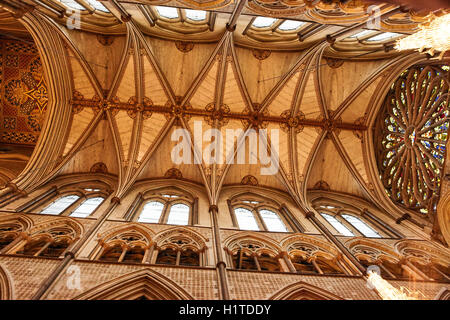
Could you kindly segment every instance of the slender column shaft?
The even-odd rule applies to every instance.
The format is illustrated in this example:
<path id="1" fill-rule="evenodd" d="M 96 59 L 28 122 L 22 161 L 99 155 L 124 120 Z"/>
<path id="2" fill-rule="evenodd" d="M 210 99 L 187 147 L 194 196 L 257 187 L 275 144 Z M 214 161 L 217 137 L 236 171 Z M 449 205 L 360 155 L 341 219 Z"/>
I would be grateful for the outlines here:
<path id="1" fill-rule="evenodd" d="M 212 216 L 213 230 L 217 263 L 216 267 L 218 271 L 221 290 L 221 295 L 222 299 L 226 300 L 230 300 L 229 293 L 228 284 L 226 274 L 226 264 L 223 258 L 221 241 L 220 236 L 220 229 L 218 225 L 218 221 L 217 217 L 218 213 L 218 207 L 215 205 L 210 205 L 209 211 Z"/>

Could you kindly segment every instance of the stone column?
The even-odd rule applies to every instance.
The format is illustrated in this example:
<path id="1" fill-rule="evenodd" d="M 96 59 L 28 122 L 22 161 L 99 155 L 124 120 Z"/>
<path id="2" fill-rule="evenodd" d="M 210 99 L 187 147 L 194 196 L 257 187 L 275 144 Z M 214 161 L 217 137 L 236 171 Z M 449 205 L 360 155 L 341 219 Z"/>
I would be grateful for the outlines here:
<path id="1" fill-rule="evenodd" d="M 230 300 L 229 293 L 228 284 L 226 274 L 226 264 L 223 258 L 222 248 L 220 236 L 220 229 L 218 223 L 218 209 L 217 205 L 212 205 L 209 207 L 209 211 L 212 217 L 214 239 L 215 249 L 217 261 L 216 267 L 219 275 L 219 280 L 221 291 L 221 298 L 224 300 Z"/>

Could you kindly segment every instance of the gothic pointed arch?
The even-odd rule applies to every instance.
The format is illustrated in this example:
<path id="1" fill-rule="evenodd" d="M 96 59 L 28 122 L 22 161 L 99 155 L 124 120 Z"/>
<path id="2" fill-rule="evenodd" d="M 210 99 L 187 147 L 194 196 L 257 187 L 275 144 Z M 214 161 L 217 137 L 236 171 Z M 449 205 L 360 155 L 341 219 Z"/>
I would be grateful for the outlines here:
<path id="1" fill-rule="evenodd" d="M 298 282 L 289 285 L 283 288 L 269 298 L 267 300 L 342 300 L 344 299 L 334 294 L 322 289 L 307 283 L 303 282 Z"/>
<path id="2" fill-rule="evenodd" d="M 165 276 L 151 269 L 145 269 L 129 273 L 90 289 L 73 299 L 76 300 L 134 300 L 144 297 L 150 300 L 192 300 L 195 298 L 184 289 L 173 281 Z"/>
<path id="3" fill-rule="evenodd" d="M 410 257 L 414 261 L 416 257 L 418 261 L 419 260 L 434 262 L 440 263 L 444 265 L 450 265 L 450 256 L 446 250 L 443 250 L 436 245 L 436 246 L 431 245 L 422 241 L 418 241 L 406 239 L 399 241 L 395 244 L 396 251 L 406 258 Z"/>
<path id="4" fill-rule="evenodd" d="M 83 225 L 74 219 L 69 217 L 59 217 L 57 218 L 51 219 L 41 223 L 34 225 L 30 230 L 30 236 L 33 237 L 38 236 L 42 234 L 49 234 L 53 231 L 58 230 L 58 231 L 65 230 L 65 233 L 70 237 L 73 242 L 81 238 L 84 233 L 84 229 Z"/>
<path id="5" fill-rule="evenodd" d="M 28 217 L 24 214 L 13 214 L 11 215 L 1 216 L 0 219 L 0 226 L 3 225 L 12 223 L 17 225 L 17 227 L 20 227 L 20 231 L 24 232 L 28 232 L 32 228 L 34 224 L 33 220 Z"/>
<path id="6" fill-rule="evenodd" d="M 304 234 L 294 234 L 296 235 L 291 235 L 281 240 L 280 245 L 285 251 L 288 251 L 291 247 L 297 243 L 305 243 L 310 244 L 314 246 L 318 249 L 331 255 L 338 255 L 339 251 L 332 245 L 326 242 L 311 236 Z"/>
<path id="7" fill-rule="evenodd" d="M 157 234 L 154 238 L 154 240 L 158 247 L 162 248 L 175 246 L 178 241 L 179 240 L 184 242 L 178 245 L 180 249 L 185 249 L 190 248 L 199 251 L 204 251 L 206 248 L 206 244 L 209 240 L 199 233 L 190 228 L 181 226 L 167 229 Z"/>
<path id="8" fill-rule="evenodd" d="M 243 248 L 245 252 L 246 251 L 258 253 L 267 253 L 274 256 L 278 255 L 282 250 L 278 244 L 273 240 L 265 236 L 261 235 L 256 235 L 251 232 L 241 232 L 231 236 L 224 240 L 223 242 L 225 250 L 231 253 L 235 253 L 239 248 Z M 252 245 L 249 249 L 248 245 Z"/>
<path id="9" fill-rule="evenodd" d="M 386 259 L 390 261 L 400 261 L 402 258 L 401 254 L 387 245 L 383 243 L 360 237 L 356 237 L 358 238 L 353 238 L 347 241 L 346 245 L 350 250 L 357 258 L 361 256 L 361 257 L 368 258 L 374 261 L 381 259 Z"/>
<path id="10" fill-rule="evenodd" d="M 125 226 L 120 226 L 112 228 L 98 235 L 98 240 L 99 238 L 100 243 L 108 243 L 115 240 L 121 235 L 129 234 L 132 235 L 132 234 L 139 238 L 142 241 L 146 243 L 146 245 L 150 245 L 154 236 L 154 232 L 148 228 L 140 224 L 136 223 L 131 223 Z"/>

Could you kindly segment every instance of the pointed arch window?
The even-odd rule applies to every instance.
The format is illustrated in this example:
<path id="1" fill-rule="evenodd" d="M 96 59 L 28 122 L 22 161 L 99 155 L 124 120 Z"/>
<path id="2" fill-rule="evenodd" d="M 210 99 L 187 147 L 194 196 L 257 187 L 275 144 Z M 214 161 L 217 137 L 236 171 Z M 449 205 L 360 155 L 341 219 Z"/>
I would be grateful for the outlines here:
<path id="1" fill-rule="evenodd" d="M 340 215 L 366 237 L 378 238 L 382 237 L 373 229 L 360 219 L 352 215 L 344 214 Z"/>
<path id="2" fill-rule="evenodd" d="M 277 232 L 291 232 L 292 230 L 295 232 L 303 232 L 303 228 L 296 223 L 295 219 L 287 207 L 276 202 L 269 198 L 251 193 L 245 193 L 233 197 L 227 200 L 229 211 L 233 226 L 242 230 Z"/>
<path id="3" fill-rule="evenodd" d="M 189 206 L 188 206 L 184 204 L 176 204 L 171 206 L 169 215 L 167 223 L 169 224 L 182 225 L 188 225 L 189 219 L 189 214 L 190 210 Z"/>
<path id="4" fill-rule="evenodd" d="M 47 214 L 56 215 L 60 214 L 79 199 L 80 197 L 77 195 L 68 195 L 60 198 L 55 201 L 40 212 L 43 214 Z"/>
<path id="5" fill-rule="evenodd" d="M 73 217 L 77 217 L 84 218 L 88 216 L 97 209 L 98 206 L 104 201 L 104 197 L 94 197 L 86 200 L 70 215 Z"/>
<path id="6" fill-rule="evenodd" d="M 123 217 L 125 220 L 146 223 L 170 224 L 175 225 L 189 225 L 198 224 L 198 199 L 186 191 L 176 187 L 166 187 L 137 194 L 135 200 L 130 205 Z"/>
<path id="7" fill-rule="evenodd" d="M 252 230 L 256 231 L 260 229 L 259 228 L 255 218 L 253 214 L 250 210 L 243 208 L 240 207 L 233 210 L 236 216 L 238 223 L 240 229 L 245 230 Z"/>
<path id="8" fill-rule="evenodd" d="M 343 224 L 333 216 L 329 215 L 330 214 L 321 213 L 322 217 L 326 219 L 334 228 L 334 229 L 340 233 L 345 236 L 354 236 L 354 234 Z"/>
<path id="9" fill-rule="evenodd" d="M 164 204 L 160 202 L 156 201 L 152 201 L 145 204 L 139 217 L 138 222 L 157 223 L 159 222 L 164 208 Z"/>

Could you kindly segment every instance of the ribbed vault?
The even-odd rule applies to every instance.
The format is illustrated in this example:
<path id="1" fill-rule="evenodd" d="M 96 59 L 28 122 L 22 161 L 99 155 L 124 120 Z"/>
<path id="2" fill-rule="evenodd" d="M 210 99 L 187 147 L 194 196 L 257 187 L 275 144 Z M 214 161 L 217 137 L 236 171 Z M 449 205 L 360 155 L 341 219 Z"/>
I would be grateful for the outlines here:
<path id="1" fill-rule="evenodd" d="M 404 69 L 421 60 L 416 53 L 382 55 L 342 60 L 342 55 L 331 56 L 337 46 L 323 38 L 289 51 L 277 50 L 277 46 L 252 49 L 242 38 L 241 34 L 226 26 L 226 21 L 235 23 L 239 14 L 235 12 L 222 17 L 221 25 L 207 41 L 199 41 L 192 36 L 188 41 L 181 41 L 174 32 L 149 32 L 148 18 L 139 7 L 113 1 L 107 6 L 113 14 L 121 16 L 122 24 L 113 19 L 103 27 L 85 19 L 86 29 L 98 34 L 68 28 L 59 17 L 35 10 L 18 19 L 31 30 L 45 29 L 47 35 L 32 33 L 39 42 L 40 55 L 45 57 L 54 54 L 51 43 L 56 42 L 62 57 L 42 60 L 50 86 L 50 112 L 45 138 L 37 145 L 41 153 L 35 153 L 28 168 L 14 182 L 23 189 L 31 190 L 61 174 L 89 172 L 100 162 L 106 172 L 117 177 L 116 197 L 122 198 L 136 181 L 152 178 L 172 178 L 185 179 L 203 185 L 211 204 L 216 204 L 223 185 L 252 184 L 278 189 L 289 194 L 305 212 L 312 210 L 307 200 L 307 190 L 325 188 L 362 197 L 399 217 L 405 213 L 392 203 L 380 186 L 374 157 L 371 128 L 389 85 Z M 261 175 L 262 163 L 251 164 L 253 155 L 247 156 L 246 164 L 209 164 L 200 155 L 200 149 L 194 142 L 194 132 L 201 128 L 202 132 L 217 128 L 224 136 L 227 130 L 268 130 L 269 135 L 262 145 L 271 146 L 270 130 L 279 131 L 278 150 L 271 149 L 279 169 L 275 175 Z M 193 164 L 175 164 L 171 158 L 171 152 L 177 143 L 171 139 L 176 129 L 186 129 Z M 247 146 L 245 139 L 237 139 L 231 146 L 232 152 L 223 154 L 225 159 L 236 159 L 236 150 Z M 43 158 L 40 156 L 57 136 L 60 144 Z M 53 61 L 59 61 L 65 71 L 51 72 Z M 308 12 L 315 19 L 324 19 L 319 13 Z M 56 110 L 71 110 L 58 118 Z M 352 14 L 352 24 L 363 18 Z M 348 30 L 348 20 L 343 27 L 334 31 Z"/>

